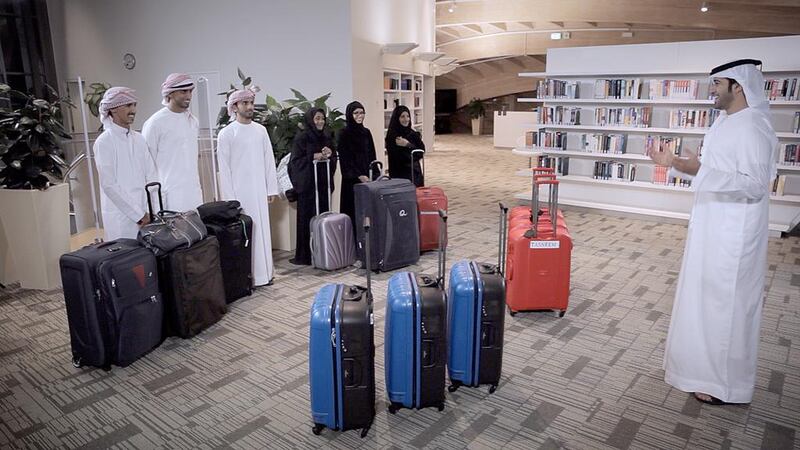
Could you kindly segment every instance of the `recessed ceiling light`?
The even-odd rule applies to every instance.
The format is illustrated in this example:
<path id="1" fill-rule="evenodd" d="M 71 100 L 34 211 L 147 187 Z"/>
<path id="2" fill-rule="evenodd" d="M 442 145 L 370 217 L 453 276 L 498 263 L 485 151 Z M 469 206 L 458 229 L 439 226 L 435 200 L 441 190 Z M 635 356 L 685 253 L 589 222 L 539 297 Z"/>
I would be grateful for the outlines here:
<path id="1" fill-rule="evenodd" d="M 560 32 L 552 32 L 550 36 L 551 40 L 558 40 L 562 39 L 562 33 Z"/>
<path id="2" fill-rule="evenodd" d="M 448 12 L 453 13 L 455 9 L 456 5 L 455 6 L 455 1 L 452 1 L 448 9 Z"/>
<path id="3" fill-rule="evenodd" d="M 700 11 L 704 13 L 709 11 L 709 7 L 707 3 L 705 2 L 703 2 L 700 8 Z"/>

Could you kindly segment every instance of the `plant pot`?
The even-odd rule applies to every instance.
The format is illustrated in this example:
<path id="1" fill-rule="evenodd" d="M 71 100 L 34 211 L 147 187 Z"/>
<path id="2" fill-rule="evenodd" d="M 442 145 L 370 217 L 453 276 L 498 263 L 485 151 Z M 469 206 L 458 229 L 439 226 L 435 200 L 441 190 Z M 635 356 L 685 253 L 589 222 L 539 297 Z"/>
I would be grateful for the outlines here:
<path id="1" fill-rule="evenodd" d="M 20 282 L 21 287 L 31 289 L 51 290 L 61 286 L 59 259 L 61 255 L 70 251 L 69 190 L 69 184 L 61 183 L 43 191 L 0 189 L 0 258 L 0 279 L 4 283 Z"/>
<path id="2" fill-rule="evenodd" d="M 296 227 L 297 203 L 279 199 L 269 205 L 272 250 L 294 251 L 296 239 Z"/>
<path id="3" fill-rule="evenodd" d="M 482 125 L 483 117 L 478 117 L 480 118 L 475 118 L 471 119 L 472 130 L 472 134 L 475 136 L 481 135 L 482 131 Z"/>

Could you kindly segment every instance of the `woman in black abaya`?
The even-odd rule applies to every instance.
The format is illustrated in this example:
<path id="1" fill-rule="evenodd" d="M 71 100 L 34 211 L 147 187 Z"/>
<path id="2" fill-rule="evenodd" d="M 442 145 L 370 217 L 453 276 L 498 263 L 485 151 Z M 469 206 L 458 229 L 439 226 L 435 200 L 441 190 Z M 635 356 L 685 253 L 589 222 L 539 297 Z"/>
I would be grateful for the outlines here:
<path id="1" fill-rule="evenodd" d="M 385 145 L 388 155 L 389 174 L 391 178 L 402 178 L 411 180 L 412 170 L 415 185 L 419 187 L 424 186 L 424 181 L 420 163 L 423 153 L 415 153 L 412 167 L 411 151 L 417 149 L 425 150 L 425 146 L 419 133 L 411 128 L 411 115 L 409 109 L 405 106 L 398 106 L 393 110 L 385 140 Z"/>
<path id="2" fill-rule="evenodd" d="M 316 206 L 314 183 L 314 172 L 313 161 L 331 160 L 329 173 L 326 173 L 324 162 L 317 165 L 317 193 L 319 197 L 320 209 L 320 214 L 329 210 L 327 188 L 333 193 L 334 185 L 333 178 L 336 168 L 336 157 L 332 138 L 326 123 L 326 118 L 324 110 L 317 108 L 312 108 L 305 114 L 303 131 L 295 137 L 288 172 L 293 186 L 297 194 L 297 225 L 295 257 L 289 262 L 300 265 L 311 265 L 310 236 L 310 220 L 316 213 Z"/>
<path id="3" fill-rule="evenodd" d="M 354 185 L 370 181 L 369 164 L 377 158 L 373 139 L 370 130 L 363 125 L 365 110 L 361 102 L 355 101 L 347 105 L 346 112 L 346 127 L 341 131 L 337 144 L 337 153 L 341 162 L 342 174 L 342 184 L 340 196 L 340 210 L 343 214 L 347 214 L 350 218 L 355 230 L 356 225 L 355 218 Z"/>

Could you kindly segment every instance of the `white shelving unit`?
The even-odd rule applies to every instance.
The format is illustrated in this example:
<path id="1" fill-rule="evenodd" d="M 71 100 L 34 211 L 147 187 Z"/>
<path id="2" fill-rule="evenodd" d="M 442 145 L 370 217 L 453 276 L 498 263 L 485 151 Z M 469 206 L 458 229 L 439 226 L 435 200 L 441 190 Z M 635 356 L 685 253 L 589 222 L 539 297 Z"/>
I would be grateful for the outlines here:
<path id="1" fill-rule="evenodd" d="M 384 106 L 384 134 L 386 133 L 391 115 L 396 106 L 405 106 L 411 111 L 412 127 L 417 131 L 422 133 L 424 118 L 423 106 L 424 102 L 423 96 L 424 92 L 422 75 L 414 73 L 394 71 L 385 68 L 383 72 L 384 88 L 383 92 Z"/>
<path id="2" fill-rule="evenodd" d="M 682 137 L 682 147 L 696 152 L 708 128 L 668 128 L 670 112 L 677 109 L 711 109 L 714 101 L 705 98 L 709 81 L 708 74 L 695 70 L 708 64 L 701 54 L 690 57 L 674 48 L 693 43 L 677 43 L 561 49 L 553 49 L 548 52 L 548 72 L 520 73 L 521 77 L 558 79 L 578 83 L 579 98 L 519 98 L 518 102 L 580 108 L 580 125 L 528 123 L 528 131 L 549 130 L 567 132 L 567 149 L 547 147 L 523 147 L 524 135 L 517 138 L 517 146 L 511 153 L 534 160 L 540 156 L 569 157 L 569 175 L 559 175 L 560 184 L 559 195 L 561 204 L 579 207 L 686 220 L 691 210 L 693 191 L 688 187 L 658 184 L 651 182 L 654 164 L 645 154 L 644 144 L 647 135 Z M 650 80 L 674 79 L 699 81 L 698 99 L 647 98 L 609 99 L 588 98 L 594 96 L 594 82 L 598 79 L 633 79 L 641 79 L 641 93 L 637 97 L 648 96 Z M 649 127 L 602 126 L 593 124 L 596 107 L 651 106 L 651 121 Z M 787 190 L 787 195 L 770 197 L 770 229 L 774 232 L 788 231 L 800 221 L 800 193 Z M 765 71 L 765 78 L 800 78 L 800 56 L 796 55 L 787 58 L 787 52 L 799 39 L 786 48 L 788 41 L 784 38 L 776 48 L 760 46 L 767 69 L 772 66 L 780 70 Z M 800 142 L 800 134 L 788 132 L 794 112 L 800 110 L 800 100 L 775 100 L 770 102 L 774 127 L 781 144 Z M 626 134 L 626 153 L 604 153 L 582 150 L 582 134 Z M 594 179 L 593 174 L 596 160 L 636 164 L 636 181 Z M 737 53 L 748 50 L 737 40 L 708 42 L 701 45 L 719 46 L 726 60 L 748 57 Z M 788 175 L 787 181 L 796 177 L 795 187 L 800 186 L 800 166 L 778 164 L 778 174 Z M 676 70 L 648 70 L 648 64 L 665 66 L 664 59 L 675 65 Z M 514 175 L 531 177 L 531 169 L 518 169 Z M 515 194 L 519 200 L 530 200 L 531 191 Z M 680 71 L 680 63 L 689 60 L 687 70 Z M 774 63 L 768 64 L 770 54 Z"/>

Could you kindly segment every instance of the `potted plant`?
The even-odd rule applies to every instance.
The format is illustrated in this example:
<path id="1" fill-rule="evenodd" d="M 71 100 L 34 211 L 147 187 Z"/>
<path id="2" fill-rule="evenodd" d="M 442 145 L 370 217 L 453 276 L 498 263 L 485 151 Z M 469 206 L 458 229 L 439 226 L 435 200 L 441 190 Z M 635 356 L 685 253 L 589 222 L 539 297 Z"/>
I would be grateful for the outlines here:
<path id="1" fill-rule="evenodd" d="M 253 121 L 264 126 L 269 134 L 276 165 L 291 151 L 294 138 L 304 127 L 304 114 L 313 107 L 321 108 L 325 111 L 331 131 L 336 135 L 345 125 L 344 115 L 338 109 L 329 107 L 326 102 L 330 97 L 330 93 L 311 100 L 295 89 L 290 89 L 295 97 L 281 102 L 266 94 L 265 103 L 256 105 Z M 279 201 L 269 204 L 272 242 L 273 249 L 294 251 L 296 223 L 296 205 L 287 201 Z M 241 83 L 239 86 L 231 84 L 229 89 L 218 94 L 228 98 L 236 89 L 252 89 L 257 92 L 261 89 L 253 85 L 252 78 L 245 75 L 240 68 L 236 70 Z M 217 130 L 223 128 L 230 120 L 226 108 L 221 109 L 217 122 Z"/>
<path id="2" fill-rule="evenodd" d="M 60 98 L 52 88 L 48 88 L 52 98 L 57 99 L 52 102 L 11 89 L 8 85 L 0 84 L 0 95 L 6 97 L 6 106 L 0 107 L 0 202 L 3 206 L 0 210 L 0 258 L 2 262 L 2 282 L 19 281 L 23 288 L 52 289 L 60 285 L 59 257 L 70 250 L 69 203 L 69 186 L 62 182 L 62 173 L 67 167 L 61 147 L 62 142 L 71 138 L 62 125 L 61 104 L 71 105 L 67 99 Z"/>
<path id="3" fill-rule="evenodd" d="M 472 130 L 472 134 L 476 136 L 481 134 L 482 125 L 482 121 L 485 114 L 485 109 L 484 102 L 477 98 L 473 98 L 467 106 L 467 112 L 471 120 Z"/>

